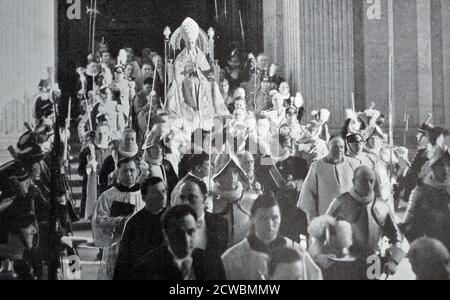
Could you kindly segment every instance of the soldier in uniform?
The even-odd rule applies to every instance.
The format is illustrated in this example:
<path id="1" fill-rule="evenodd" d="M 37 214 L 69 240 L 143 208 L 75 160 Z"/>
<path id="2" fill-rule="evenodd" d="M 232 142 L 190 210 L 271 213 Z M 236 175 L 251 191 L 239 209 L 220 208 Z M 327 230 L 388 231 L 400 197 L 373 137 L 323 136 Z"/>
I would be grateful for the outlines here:
<path id="1" fill-rule="evenodd" d="M 423 236 L 426 236 L 438 239 L 450 250 L 450 236 L 447 229 L 450 228 L 450 186 L 449 182 L 450 174 L 450 152 L 447 146 L 443 148 L 437 148 L 432 158 L 430 159 L 429 164 L 432 171 L 425 178 L 423 184 L 418 186 L 412 194 L 407 211 L 404 217 L 403 224 L 408 240 L 412 241 Z"/>
<path id="2" fill-rule="evenodd" d="M 61 183 L 52 183 L 60 188 L 57 192 L 56 215 L 56 237 L 49 236 L 50 198 L 51 187 L 49 170 L 44 160 L 44 156 L 39 147 L 27 148 L 16 154 L 16 160 L 6 164 L 0 168 L 0 176 L 4 179 L 0 185 L 0 198 L 2 198 L 0 206 L 0 240 L 7 238 L 9 227 L 14 232 L 20 229 L 23 234 L 27 233 L 29 239 L 23 253 L 23 258 L 33 270 L 33 278 L 43 279 L 47 277 L 44 266 L 48 264 L 51 251 L 58 251 L 61 256 L 65 250 L 73 252 L 71 239 L 67 236 L 71 235 L 70 221 L 68 211 L 70 204 L 66 199 L 66 192 Z M 52 239 L 58 240 L 57 249 L 48 248 Z M 39 232 L 39 239 L 32 239 Z"/>
<path id="3" fill-rule="evenodd" d="M 7 238 L 4 240 L 0 240 L 0 260 L 1 264 L 0 269 L 0 281 L 11 280 L 36 280 L 37 278 L 33 269 L 29 254 L 32 250 L 34 246 L 34 240 L 37 233 L 34 216 L 29 214 L 22 214 L 7 217 L 10 222 L 3 228 Z M 0 208 L 0 214 L 2 213 Z"/>
<path id="4" fill-rule="evenodd" d="M 422 185 L 425 177 L 430 171 L 429 168 L 429 159 L 436 146 L 443 146 L 439 141 L 444 137 L 449 135 L 449 131 L 441 127 L 435 127 L 428 123 L 424 123 L 419 130 L 417 137 L 418 147 L 416 155 L 412 161 L 411 167 L 404 177 L 400 180 L 398 188 L 396 188 L 394 198 L 397 199 L 404 190 L 403 198 L 408 203 L 411 193 L 415 187 Z"/>

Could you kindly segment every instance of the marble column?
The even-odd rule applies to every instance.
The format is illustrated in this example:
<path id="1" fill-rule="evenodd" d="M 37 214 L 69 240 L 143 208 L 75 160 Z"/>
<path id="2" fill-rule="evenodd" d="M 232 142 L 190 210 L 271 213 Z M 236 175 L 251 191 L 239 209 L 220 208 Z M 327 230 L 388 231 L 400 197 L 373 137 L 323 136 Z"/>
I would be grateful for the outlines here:
<path id="1" fill-rule="evenodd" d="M 283 27 L 284 21 L 283 6 L 284 2 L 277 0 L 263 0 L 263 9 L 264 31 L 264 50 L 270 61 L 271 62 L 275 62 L 281 65 L 284 61 L 284 40 Z"/>
<path id="2" fill-rule="evenodd" d="M 362 110 L 374 102 L 377 109 L 387 116 L 389 112 L 389 47 L 394 58 L 393 112 L 395 142 L 402 143 L 405 126 L 404 118 L 407 113 L 410 117 L 408 139 L 408 144 L 413 144 L 416 130 L 430 112 L 434 114 L 434 124 L 450 127 L 450 43 L 450 0 L 392 0 L 393 24 L 391 31 L 393 46 L 389 39 L 388 0 L 369 1 L 365 0 L 323 1 L 265 0 L 265 38 L 270 37 L 271 41 L 265 41 L 266 52 L 272 57 L 280 58 L 279 50 L 274 45 L 280 43 L 276 38 L 281 32 L 284 46 L 282 61 L 285 67 L 284 74 L 291 85 L 294 93 L 299 89 L 305 97 L 307 111 L 324 107 L 332 111 L 331 127 L 341 126 L 343 119 L 343 109 L 351 107 L 351 93 L 355 90 L 356 109 Z M 282 27 L 275 20 L 275 11 L 282 9 Z"/>
<path id="3" fill-rule="evenodd" d="M 430 0 L 417 0 L 417 36 L 418 58 L 418 102 L 419 120 L 425 120 L 428 114 L 433 112 L 433 83 L 432 60 L 431 53 L 432 55 L 431 42 L 431 15 Z"/>
<path id="4" fill-rule="evenodd" d="M 311 0 L 265 0 L 264 4 L 265 20 L 265 50 L 271 58 L 283 59 L 279 61 L 284 67 L 284 76 L 291 86 L 293 95 L 298 91 L 302 92 L 307 112 L 307 119 L 312 110 L 326 108 L 333 112 L 330 122 L 330 127 L 336 129 L 343 125 L 344 117 L 344 110 L 351 107 L 351 95 L 354 90 L 353 37 L 353 7 L 352 0 L 325 0 L 321 1 Z M 282 34 L 284 45 L 282 50 L 283 54 L 279 53 L 280 47 L 276 47 L 280 42 L 279 33 Z M 279 12 L 282 8 L 282 26 L 280 26 Z"/>
<path id="5" fill-rule="evenodd" d="M 441 24 L 442 58 L 442 91 L 441 108 L 443 112 L 442 117 L 443 119 L 441 124 L 450 130 L 450 8 L 450 0 L 441 0 L 441 10 L 440 14 L 441 20 Z"/>

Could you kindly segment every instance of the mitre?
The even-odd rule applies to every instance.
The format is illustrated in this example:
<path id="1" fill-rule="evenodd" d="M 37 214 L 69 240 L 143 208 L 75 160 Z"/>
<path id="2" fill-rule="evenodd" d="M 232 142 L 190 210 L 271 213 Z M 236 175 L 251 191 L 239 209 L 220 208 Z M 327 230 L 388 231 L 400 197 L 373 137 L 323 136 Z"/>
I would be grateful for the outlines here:
<path id="1" fill-rule="evenodd" d="M 192 18 L 188 17 L 184 21 L 181 26 L 183 32 L 185 36 L 187 42 L 193 42 L 197 41 L 199 34 L 200 30 L 199 26 L 196 21 L 195 22 Z"/>

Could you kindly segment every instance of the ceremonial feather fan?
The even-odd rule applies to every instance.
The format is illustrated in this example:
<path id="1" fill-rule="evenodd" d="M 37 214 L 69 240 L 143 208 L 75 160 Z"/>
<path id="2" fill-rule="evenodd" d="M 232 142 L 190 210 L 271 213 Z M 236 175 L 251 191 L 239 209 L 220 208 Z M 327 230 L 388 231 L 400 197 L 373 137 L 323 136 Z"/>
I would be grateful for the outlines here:
<path id="1" fill-rule="evenodd" d="M 120 65 L 121 65 L 125 66 L 127 62 L 127 53 L 125 49 L 121 49 L 119 52 L 118 59 L 117 63 Z"/>
<path id="2" fill-rule="evenodd" d="M 206 55 L 210 54 L 209 43 L 208 35 L 205 33 L 206 32 L 199 27 L 198 28 L 199 33 L 196 45 L 202 52 Z M 186 43 L 186 36 L 182 25 L 174 32 L 172 36 L 170 41 L 170 45 L 175 49 L 177 50 L 181 50 L 181 40 L 185 40 Z M 184 21 L 188 20 L 195 23 L 196 24 L 194 20 L 193 20 L 189 18 Z"/>
<path id="3" fill-rule="evenodd" d="M 304 104 L 304 100 L 302 94 L 299 92 L 298 91 L 294 99 L 293 103 L 296 108 L 299 108 L 303 106 Z"/>

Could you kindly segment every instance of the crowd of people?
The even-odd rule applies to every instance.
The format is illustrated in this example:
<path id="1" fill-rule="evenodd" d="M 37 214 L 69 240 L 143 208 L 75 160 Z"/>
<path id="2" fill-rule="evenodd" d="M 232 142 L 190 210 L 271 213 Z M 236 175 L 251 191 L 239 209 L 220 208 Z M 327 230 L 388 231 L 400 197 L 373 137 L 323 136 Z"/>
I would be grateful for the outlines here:
<path id="1" fill-rule="evenodd" d="M 60 128 L 62 148 L 67 149 L 70 121 L 55 127 L 55 99 L 47 81 L 40 85 L 35 112 L 36 124 L 20 140 L 14 162 L 2 167 L 2 178 L 8 178 L 8 183 L 0 185 L 0 256 L 3 260 L 1 276 L 18 276 L 21 263 L 29 266 L 25 276 L 44 278 L 47 261 L 46 233 L 51 185 L 58 184 L 58 245 L 65 251 L 75 251 L 77 241 L 71 238 L 70 223 L 79 217 L 91 220 L 95 245 L 101 249 L 97 258 L 101 261 L 98 279 L 115 280 L 266 280 L 379 279 L 383 276 L 405 276 L 411 279 L 450 279 L 450 152 L 445 140 L 449 131 L 425 121 L 417 135 L 417 156 L 410 162 L 407 148 L 393 146 L 385 132 L 384 116 L 372 106 L 361 113 L 347 109 L 342 132 L 331 136 L 327 124 L 332 113 L 325 108 L 317 108 L 305 124 L 304 101 L 301 92 L 292 92 L 287 82 L 278 73 L 281 66 L 269 63 L 266 54 L 247 54 L 239 47 L 234 49 L 226 66 L 217 66 L 207 35 L 189 17 L 171 37 L 170 46 L 179 54 L 171 59 L 146 48 L 138 58 L 129 47 L 121 50 L 117 59 L 113 59 L 106 45 L 101 45 L 97 53 L 89 55 L 87 65 L 78 69 L 77 100 L 71 104 L 82 107 L 78 122 L 78 138 L 81 145 L 78 173 L 84 178 L 80 215 L 74 215 L 69 189 L 63 178 L 56 183 L 48 174 L 55 147 L 54 128 Z M 381 274 L 368 276 L 373 257 L 379 257 Z M 408 202 L 406 214 L 400 218 L 399 205 Z M 61 150 L 63 162 L 71 157 Z M 398 269 L 406 270 L 405 274 L 398 274 Z M 10 187 L 15 184 L 17 193 Z"/>

